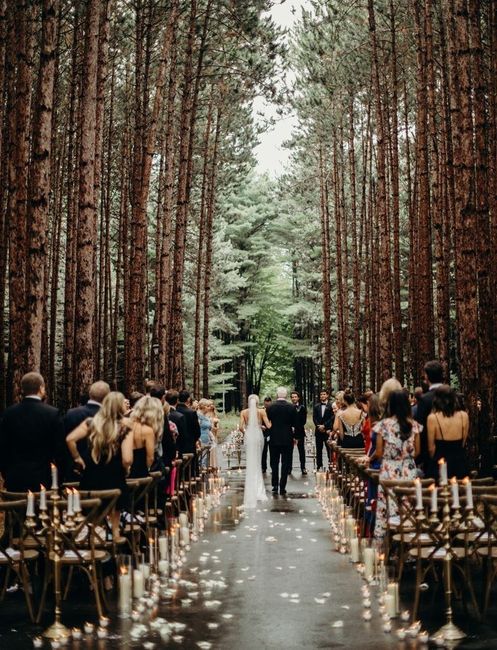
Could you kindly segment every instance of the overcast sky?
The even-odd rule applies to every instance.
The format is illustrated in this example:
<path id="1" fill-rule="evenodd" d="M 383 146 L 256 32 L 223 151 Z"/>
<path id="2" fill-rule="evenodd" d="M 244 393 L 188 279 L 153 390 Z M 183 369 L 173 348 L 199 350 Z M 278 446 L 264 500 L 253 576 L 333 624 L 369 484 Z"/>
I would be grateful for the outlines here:
<path id="1" fill-rule="evenodd" d="M 277 118 L 276 125 L 259 136 L 260 143 L 254 150 L 260 172 L 268 172 L 273 176 L 277 176 L 282 173 L 290 156 L 290 152 L 282 147 L 283 142 L 289 138 L 296 123 L 296 117 L 292 113 L 284 117 L 277 116 L 275 106 L 267 103 L 261 98 L 257 98 L 254 104 L 254 113 L 257 119 L 256 112 L 261 111 L 266 115 Z M 281 4 L 275 4 L 270 13 L 275 23 L 284 28 L 291 28 L 301 15 L 301 7 L 308 4 L 307 0 L 287 0 Z"/>

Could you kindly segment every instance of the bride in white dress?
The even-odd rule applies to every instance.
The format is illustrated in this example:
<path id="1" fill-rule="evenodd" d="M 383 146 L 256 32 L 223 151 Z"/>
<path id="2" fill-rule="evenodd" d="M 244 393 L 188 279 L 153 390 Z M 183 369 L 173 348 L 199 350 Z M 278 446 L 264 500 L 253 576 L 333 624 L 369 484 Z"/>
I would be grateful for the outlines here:
<path id="1" fill-rule="evenodd" d="M 244 441 L 246 456 L 246 469 L 244 495 L 244 509 L 256 508 L 258 502 L 267 501 L 267 497 L 264 484 L 261 465 L 264 440 L 262 429 L 262 424 L 269 430 L 271 425 L 267 417 L 265 410 L 259 408 L 259 399 L 257 395 L 250 395 L 248 401 L 248 408 L 240 412 L 240 429 L 244 434 Z"/>

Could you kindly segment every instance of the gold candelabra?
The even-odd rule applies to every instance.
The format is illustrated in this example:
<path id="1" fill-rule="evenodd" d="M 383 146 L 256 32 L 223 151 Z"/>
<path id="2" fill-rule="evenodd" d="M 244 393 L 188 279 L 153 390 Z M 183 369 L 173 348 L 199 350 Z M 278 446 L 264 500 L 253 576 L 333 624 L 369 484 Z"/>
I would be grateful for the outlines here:
<path id="1" fill-rule="evenodd" d="M 38 519 L 40 524 L 38 528 L 36 515 L 30 514 L 26 516 L 25 524 L 28 531 L 39 537 L 45 536 L 47 548 L 48 557 L 53 563 L 54 591 L 55 602 L 54 621 L 43 633 L 44 638 L 53 640 L 70 637 L 71 631 L 61 623 L 61 561 L 64 553 L 63 532 L 71 532 L 84 520 L 78 501 L 74 509 L 73 494 L 69 495 L 71 505 L 65 512 L 61 512 L 61 497 L 55 482 L 49 495 L 45 495 L 43 505 L 40 501 L 40 506 Z M 47 507 L 47 501 L 51 506 L 51 514 Z"/>
<path id="2" fill-rule="evenodd" d="M 457 641 L 468 636 L 453 622 L 452 601 L 452 562 L 454 554 L 451 543 L 451 533 L 464 532 L 468 529 L 466 525 L 474 519 L 473 507 L 467 507 L 465 519 L 461 515 L 459 502 L 450 502 L 451 491 L 446 483 L 439 487 L 438 497 L 443 503 L 440 517 L 438 508 L 431 508 L 430 517 L 426 516 L 424 508 L 417 506 L 416 522 L 417 526 L 417 534 L 428 533 L 436 542 L 438 547 L 444 549 L 443 562 L 443 574 L 444 582 L 446 623 L 434 634 L 448 641 Z"/>

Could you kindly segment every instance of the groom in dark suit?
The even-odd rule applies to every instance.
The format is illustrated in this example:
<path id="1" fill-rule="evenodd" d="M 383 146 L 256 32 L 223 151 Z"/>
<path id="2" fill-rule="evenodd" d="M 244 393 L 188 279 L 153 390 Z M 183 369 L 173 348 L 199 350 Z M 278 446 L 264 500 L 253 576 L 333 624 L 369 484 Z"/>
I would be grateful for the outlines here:
<path id="1" fill-rule="evenodd" d="M 294 430 L 297 425 L 297 414 L 295 409 L 287 400 L 287 391 L 284 387 L 277 388 L 277 399 L 267 408 L 267 416 L 271 423 L 269 446 L 272 475 L 272 493 L 278 494 L 278 486 L 281 495 L 285 495 L 287 479 L 291 469 L 291 462 L 293 447 Z M 281 475 L 279 470 L 281 460 Z"/>

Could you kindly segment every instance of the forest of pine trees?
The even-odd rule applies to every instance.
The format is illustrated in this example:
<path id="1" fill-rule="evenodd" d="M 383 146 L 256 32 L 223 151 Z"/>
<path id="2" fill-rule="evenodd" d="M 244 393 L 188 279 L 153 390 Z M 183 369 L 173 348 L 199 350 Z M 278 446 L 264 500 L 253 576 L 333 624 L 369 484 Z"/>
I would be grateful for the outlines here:
<path id="1" fill-rule="evenodd" d="M 46 377 L 51 399 L 64 407 L 73 404 L 96 376 L 127 392 L 141 387 L 148 376 L 171 386 L 190 385 L 196 395 L 216 395 L 225 409 L 240 408 L 247 393 L 270 389 L 282 380 L 297 386 L 309 402 L 321 385 L 375 389 L 392 373 L 411 388 L 419 383 L 424 362 L 440 357 L 450 381 L 464 393 L 472 416 L 481 397 L 480 430 L 488 441 L 496 420 L 497 341 L 495 319 L 497 239 L 497 2 L 490 0 L 376 0 L 345 3 L 335 0 L 308 0 L 293 31 L 286 37 L 268 16 L 271 0 L 84 0 L 0 0 L 0 335 L 5 347 L 0 359 L 0 407 L 16 398 L 22 372 L 37 367 Z M 253 151 L 264 123 L 256 117 L 253 101 L 260 96 L 297 116 L 297 127 L 288 143 L 292 160 L 281 178 L 258 175 Z"/>

